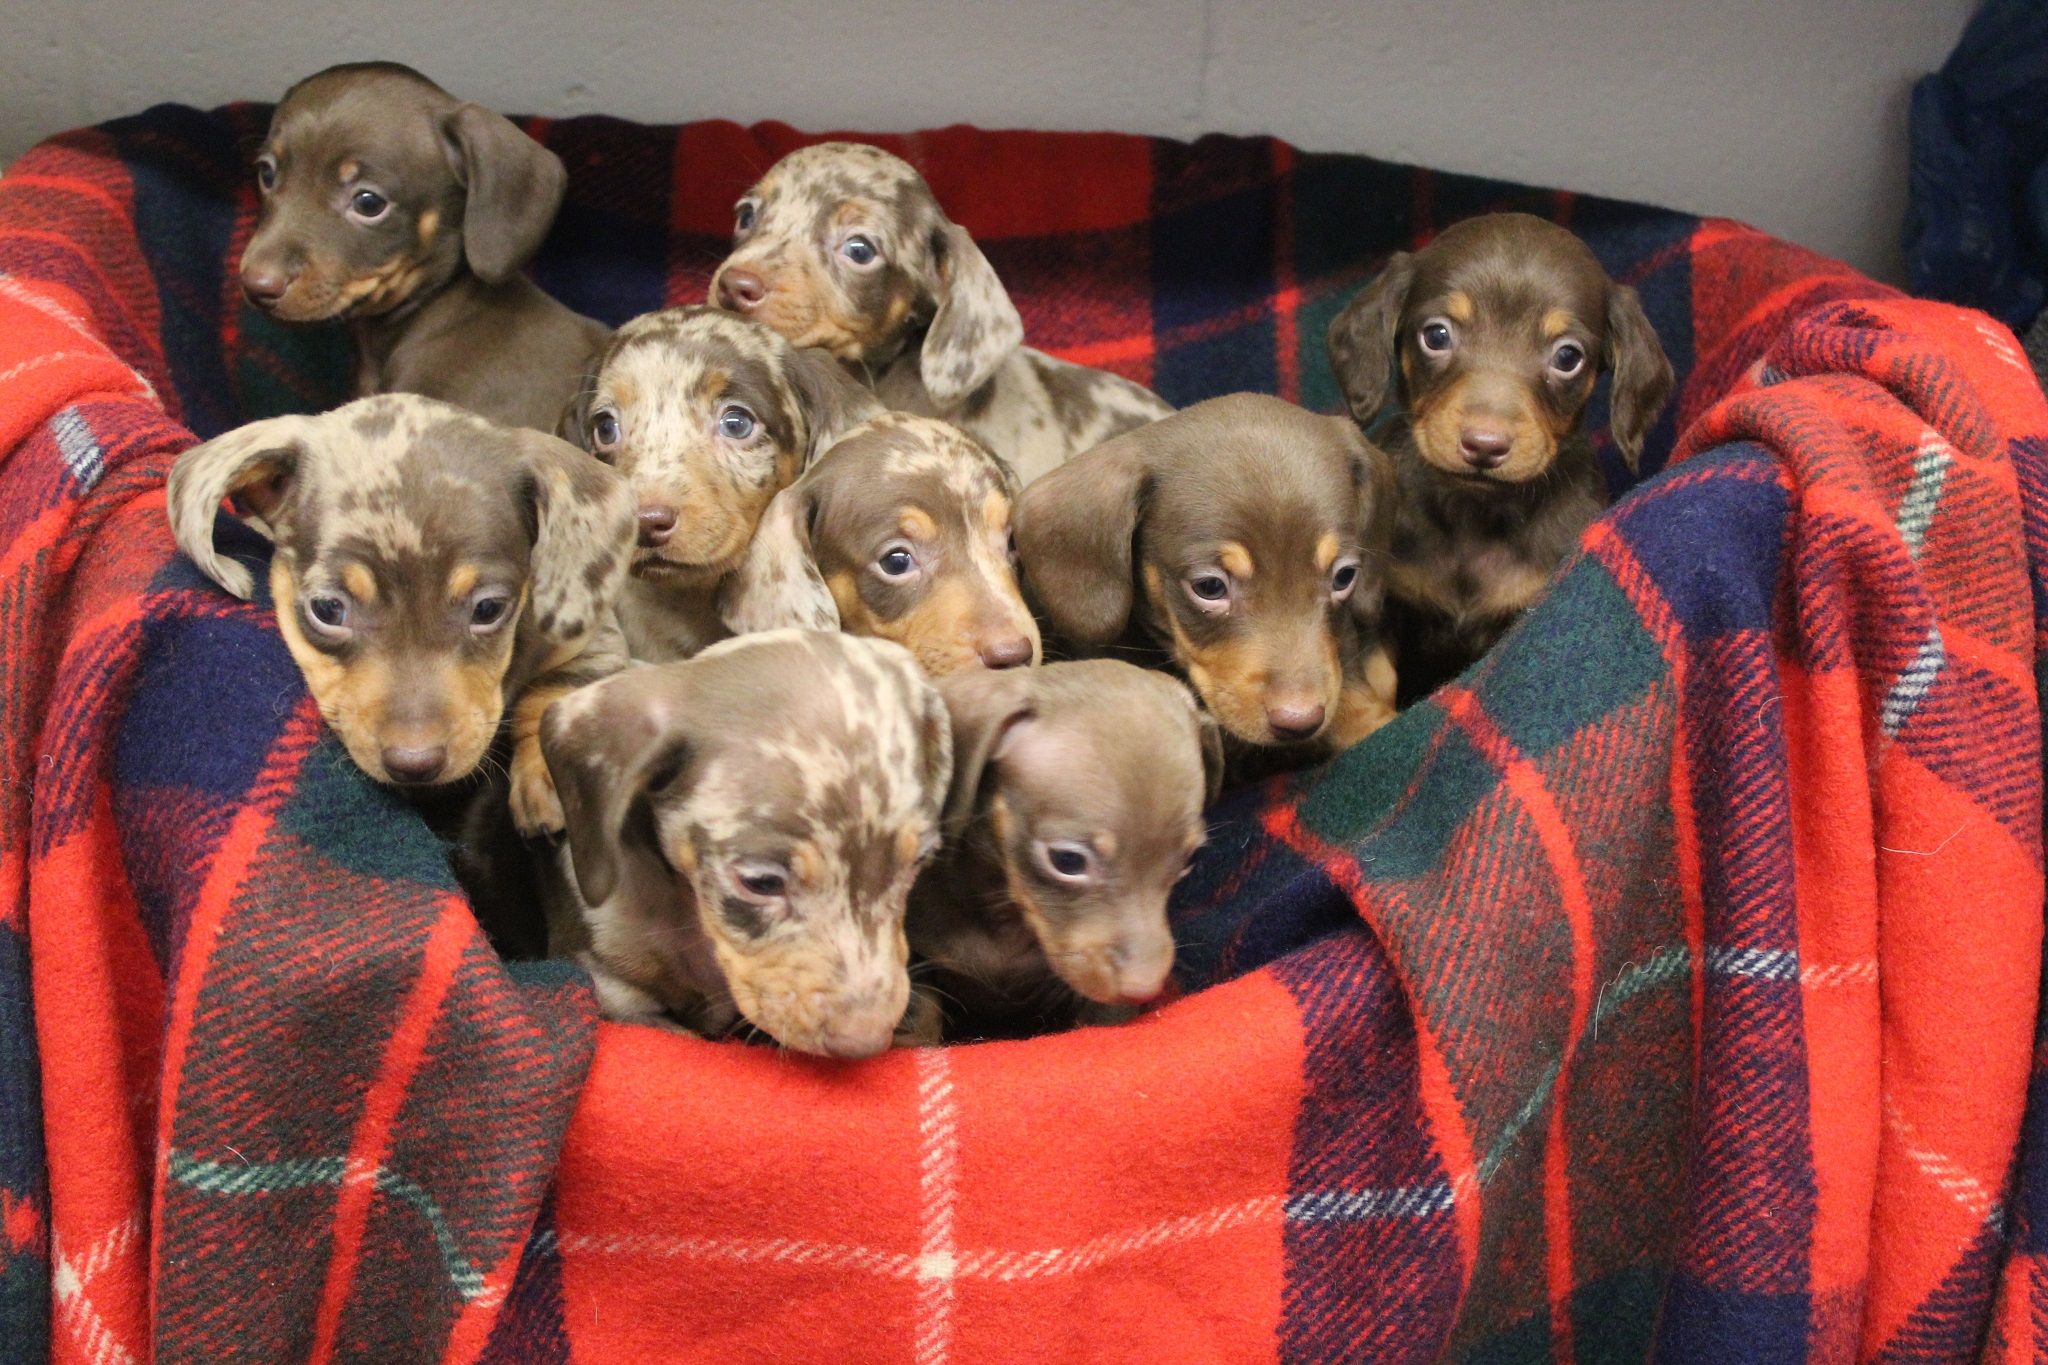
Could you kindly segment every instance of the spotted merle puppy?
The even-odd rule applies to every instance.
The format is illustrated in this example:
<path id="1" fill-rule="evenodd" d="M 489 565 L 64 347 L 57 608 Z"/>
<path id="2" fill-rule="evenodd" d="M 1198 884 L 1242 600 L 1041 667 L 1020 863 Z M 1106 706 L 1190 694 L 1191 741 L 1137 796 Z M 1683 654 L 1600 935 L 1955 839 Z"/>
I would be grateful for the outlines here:
<path id="1" fill-rule="evenodd" d="M 1607 501 L 1604 479 L 1580 420 L 1600 372 L 1612 375 L 1612 441 L 1632 471 L 1674 380 L 1671 367 L 1633 289 L 1610 280 L 1586 245 L 1564 228 L 1527 214 L 1495 214 L 1454 224 L 1418 253 L 1394 255 L 1378 278 L 1334 319 L 1327 335 L 1334 369 L 1352 414 L 1392 454 L 1400 488 L 1388 580 L 1388 626 L 1396 647 L 1403 703 L 1424 696 L 1481 656 L 1531 603 Z"/>
<path id="2" fill-rule="evenodd" d="M 792 1049 L 852 1059 L 884 1050 L 909 1001 L 905 905 L 918 871 L 938 848 L 940 814 L 951 769 L 951 732 L 944 704 L 905 651 L 891 643 L 788 629 L 725 641 L 684 662 L 636 667 L 558 701 L 546 714 L 541 740 L 565 801 L 572 878 L 550 908 L 552 946 L 590 967 L 604 1016 L 722 1035 L 745 1022 Z"/>
<path id="3" fill-rule="evenodd" d="M 262 199 L 257 227 L 240 260 L 241 285 L 251 303 L 285 322 L 347 321 L 355 344 L 355 393 L 413 392 L 450 401 L 501 423 L 549 431 L 607 330 L 549 297 L 521 273 L 550 230 L 568 181 L 562 162 L 498 113 L 459 100 L 419 73 L 394 63 L 370 62 L 331 67 L 294 85 L 278 104 L 255 167 Z"/>
<path id="4" fill-rule="evenodd" d="M 214 539 L 217 512 L 231 494 L 248 522 L 276 542 L 268 583 L 279 629 L 321 712 L 356 763 L 373 779 L 406 788 L 428 788 L 466 778 L 485 760 L 509 708 L 512 720 L 511 803 L 517 825 L 528 834 L 560 829 L 562 814 L 537 739 L 538 719 L 551 699 L 626 662 L 612 617 L 633 542 L 633 502 L 623 478 L 555 436 L 495 426 L 455 407 L 411 394 L 364 398 L 317 417 L 280 417 L 246 425 L 185 452 L 169 475 L 168 512 L 177 543 L 207 576 L 237 598 L 253 597 L 251 568 L 221 553 Z"/>
<path id="5" fill-rule="evenodd" d="M 712 301 L 772 326 L 799 346 L 820 347 L 869 376 L 885 406 L 953 421 L 1010 463 L 1025 484 L 1079 452 L 1172 411 L 1156 394 L 1120 376 L 1067 363 L 1023 346 L 1022 319 L 992 267 L 968 233 L 946 216 L 923 178 L 906 162 L 871 145 L 828 143 L 797 150 L 776 163 L 737 204 L 734 248 L 712 281 Z"/>
<path id="6" fill-rule="evenodd" d="M 624 474 L 638 501 L 638 541 L 619 616 L 633 657 L 658 663 L 687 657 L 729 633 L 718 615 L 718 591 L 738 569 L 770 501 L 841 434 L 882 409 L 871 394 L 823 352 L 800 349 L 759 323 L 714 309 L 688 306 L 633 318 L 612 335 L 578 398 L 563 415 L 560 433 Z"/>

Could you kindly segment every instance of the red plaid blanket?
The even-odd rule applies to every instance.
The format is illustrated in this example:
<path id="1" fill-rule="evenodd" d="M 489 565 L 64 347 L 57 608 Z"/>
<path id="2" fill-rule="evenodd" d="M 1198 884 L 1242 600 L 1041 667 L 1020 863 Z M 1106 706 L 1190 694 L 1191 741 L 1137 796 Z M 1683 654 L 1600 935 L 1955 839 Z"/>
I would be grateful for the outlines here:
<path id="1" fill-rule="evenodd" d="M 1220 137 L 1191 143 L 951 129 L 894 140 L 989 250 L 1040 345 L 1147 380 L 1176 402 L 1249 386 L 1334 409 L 1322 325 L 1382 257 L 1466 213 L 1519 206 L 1568 220 L 1645 299 L 1683 378 L 1653 450 L 1681 457 L 1599 522 L 1545 604 L 1479 670 L 1320 773 L 1238 794 L 1176 906 L 1183 998 L 1127 1028 L 831 1064 L 595 1023 L 581 981 L 556 969 L 509 970 L 489 953 L 423 824 L 353 770 L 319 724 L 263 607 L 226 599 L 175 556 L 162 511 L 164 473 L 195 433 L 338 397 L 345 357 L 333 334 L 284 331 L 239 308 L 231 266 L 254 217 L 246 159 L 266 110 L 169 108 L 46 143 L 0 181 L 0 1346 L 8 1358 L 962 1361 L 2030 1357 L 2048 1332 L 2048 1078 L 2038 1026 L 2043 918 L 2040 638 L 2048 596 L 2048 411 L 2009 334 L 1980 315 L 1911 300 L 1739 226 Z M 609 319 L 701 295 L 737 190 L 799 138 L 781 126 L 652 128 L 587 119 L 532 128 L 571 163 L 573 194 L 536 274 L 575 308 Z"/>

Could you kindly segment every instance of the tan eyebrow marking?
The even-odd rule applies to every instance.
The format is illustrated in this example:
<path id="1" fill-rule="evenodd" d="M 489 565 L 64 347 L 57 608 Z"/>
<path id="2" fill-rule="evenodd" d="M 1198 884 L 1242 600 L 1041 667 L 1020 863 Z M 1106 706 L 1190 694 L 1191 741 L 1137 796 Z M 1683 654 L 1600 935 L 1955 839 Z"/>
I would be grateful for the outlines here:
<path id="1" fill-rule="evenodd" d="M 1546 340 L 1553 340 L 1565 333 L 1570 327 L 1573 319 L 1571 314 L 1562 309 L 1552 309 L 1545 313 L 1541 321 L 1542 334 Z"/>
<path id="2" fill-rule="evenodd" d="M 375 602 L 377 595 L 375 580 L 369 570 L 361 564 L 352 563 L 343 568 L 341 576 L 343 585 L 357 601 L 365 603 Z"/>
<path id="3" fill-rule="evenodd" d="M 1255 565 L 1249 550 L 1239 542 L 1231 541 L 1223 543 L 1218 552 L 1219 563 L 1232 575 L 1241 579 L 1252 578 L 1255 573 Z"/>
<path id="4" fill-rule="evenodd" d="M 451 571 L 448 581 L 448 595 L 451 600 L 459 601 L 467 596 L 476 586 L 479 576 L 479 570 L 476 565 L 469 563 L 460 563 Z"/>
<path id="5" fill-rule="evenodd" d="M 938 528 L 932 518 L 920 508 L 906 507 L 900 513 L 899 526 L 903 534 L 914 539 L 928 540 L 936 537 Z"/>
<path id="6" fill-rule="evenodd" d="M 423 247 L 430 245 L 437 235 L 440 219 L 438 210 L 431 207 L 422 211 L 417 220 L 416 233 L 419 244 Z"/>
<path id="7" fill-rule="evenodd" d="M 360 173 L 360 164 L 352 158 L 340 163 L 337 169 L 339 182 L 345 184 L 355 179 Z"/>
<path id="8" fill-rule="evenodd" d="M 1469 323 L 1474 316 L 1475 306 L 1470 296 L 1463 291 L 1454 291 L 1447 296 L 1444 307 L 1447 315 L 1459 323 Z"/>
<path id="9" fill-rule="evenodd" d="M 994 532 L 1004 530 L 1010 521 L 1011 509 L 1008 498 L 1000 491 L 991 490 L 984 497 L 982 509 L 982 519 L 987 530 Z"/>
<path id="10" fill-rule="evenodd" d="M 1315 550 L 1315 564 L 1318 570 L 1327 571 L 1335 561 L 1340 547 L 1335 533 L 1325 532 L 1318 541 Z"/>

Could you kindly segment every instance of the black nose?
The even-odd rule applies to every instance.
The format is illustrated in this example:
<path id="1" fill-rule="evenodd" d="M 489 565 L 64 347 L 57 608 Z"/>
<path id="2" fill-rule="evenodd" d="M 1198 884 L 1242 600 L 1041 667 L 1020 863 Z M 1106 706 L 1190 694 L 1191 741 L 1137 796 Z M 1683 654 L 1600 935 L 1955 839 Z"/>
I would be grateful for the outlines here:
<path id="1" fill-rule="evenodd" d="M 1269 704 L 1266 709 L 1267 720 L 1277 739 L 1286 742 L 1305 740 L 1314 736 L 1322 727 L 1325 717 L 1325 707 L 1319 702 L 1285 702 Z"/>
<path id="2" fill-rule="evenodd" d="M 643 547 L 657 547 L 666 543 L 676 526 L 677 514 L 674 508 L 659 504 L 649 504 L 640 506 L 638 513 L 639 542 Z"/>
<path id="3" fill-rule="evenodd" d="M 743 269 L 726 269 L 718 277 L 716 293 L 721 306 L 732 311 L 749 312 L 759 306 L 767 294 L 766 284 L 756 273 Z"/>
<path id="4" fill-rule="evenodd" d="M 1475 469 L 1493 469 L 1504 463 L 1513 444 L 1510 434 L 1495 428 L 1466 426 L 1460 430 L 1460 450 L 1466 462 Z"/>
<path id="5" fill-rule="evenodd" d="M 983 642 L 977 651 L 983 663 L 990 669 L 1002 669 L 1025 666 L 1031 662 L 1032 648 L 1030 641 L 1022 636 Z"/>
<path id="6" fill-rule="evenodd" d="M 446 746 L 389 746 L 382 749 L 381 757 L 383 765 L 393 781 L 406 784 L 426 784 L 434 782 L 442 773 L 446 760 Z"/>
<path id="7" fill-rule="evenodd" d="M 245 294 L 251 302 L 260 305 L 273 304 L 287 292 L 294 278 L 292 273 L 273 266 L 243 267 L 241 274 L 241 283 Z"/>

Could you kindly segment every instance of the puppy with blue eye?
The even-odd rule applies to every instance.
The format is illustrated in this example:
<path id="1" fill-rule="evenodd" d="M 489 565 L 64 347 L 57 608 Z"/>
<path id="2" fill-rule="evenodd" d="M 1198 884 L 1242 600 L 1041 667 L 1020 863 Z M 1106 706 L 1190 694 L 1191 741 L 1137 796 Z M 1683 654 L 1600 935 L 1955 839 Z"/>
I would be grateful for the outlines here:
<path id="1" fill-rule="evenodd" d="M 257 225 L 240 261 L 241 285 L 251 303 L 282 322 L 346 321 L 356 346 L 355 393 L 412 392 L 449 401 L 500 423 L 549 431 L 607 330 L 552 299 L 522 274 L 553 224 L 568 181 L 562 162 L 501 115 L 457 99 L 417 72 L 392 62 L 333 66 L 292 86 L 277 107 L 255 166 L 261 201 Z"/>
<path id="2" fill-rule="evenodd" d="M 759 323 L 716 310 L 690 306 L 643 315 L 622 325 L 602 350 L 582 391 L 562 416 L 560 433 L 621 472 L 638 500 L 638 540 L 619 618 L 634 657 L 659 662 L 687 657 L 728 634 L 718 612 L 718 592 L 739 568 L 769 502 L 848 429 L 881 411 L 880 404 L 825 353 L 800 349 Z"/>
<path id="3" fill-rule="evenodd" d="M 206 576 L 236 597 L 250 600 L 256 588 L 249 566 L 220 552 L 214 536 L 222 502 L 232 495 L 250 525 L 275 542 L 268 581 L 278 627 L 321 713 L 359 767 L 378 781 L 409 790 L 465 780 L 480 767 L 511 712 L 510 798 L 514 820 L 526 834 L 560 830 L 562 813 L 538 740 L 539 717 L 555 696 L 625 665 L 625 652 L 612 619 L 633 542 L 633 503 L 624 479 L 553 435 L 495 426 L 452 406 L 410 394 L 363 398 L 320 416 L 279 417 L 246 425 L 184 452 L 168 479 L 168 513 L 177 543 Z"/>
<path id="4" fill-rule="evenodd" d="M 951 720 L 954 760 L 941 853 L 913 889 L 907 923 L 918 986 L 899 1041 L 929 1043 L 944 1037 L 1012 1036 L 1120 1020 L 1162 994 L 1175 956 L 1166 910 L 1170 891 L 1205 836 L 1202 808 L 1221 780 L 1222 757 L 1219 733 L 1183 686 L 1161 674 L 1116 661 L 1093 659 L 1001 673 L 969 672 L 937 680 Z"/>
<path id="5" fill-rule="evenodd" d="M 1396 647 L 1403 702 L 1423 697 L 1483 655 L 1535 599 L 1607 501 L 1606 483 L 1581 421 L 1599 373 L 1611 375 L 1611 437 L 1632 472 L 1673 383 L 1672 369 L 1635 291 L 1610 279 L 1586 244 L 1562 227 L 1527 214 L 1494 214 L 1454 224 L 1418 253 L 1396 253 L 1377 278 L 1332 321 L 1327 338 L 1333 366 L 1352 415 L 1392 455 L 1399 489 L 1388 576 L 1388 626 Z"/>

